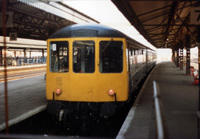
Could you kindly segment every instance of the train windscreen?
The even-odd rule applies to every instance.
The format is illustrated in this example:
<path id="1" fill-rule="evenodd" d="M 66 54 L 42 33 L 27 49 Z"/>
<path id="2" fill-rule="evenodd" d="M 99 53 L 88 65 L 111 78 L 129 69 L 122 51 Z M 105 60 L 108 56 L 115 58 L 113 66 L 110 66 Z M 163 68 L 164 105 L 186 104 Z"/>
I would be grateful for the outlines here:
<path id="1" fill-rule="evenodd" d="M 69 71 L 69 67 L 68 64 L 69 66 L 68 49 L 68 42 L 66 41 L 54 41 L 50 42 L 50 71 L 53 72 L 67 72 Z"/>
<path id="2" fill-rule="evenodd" d="M 95 42 L 93 41 L 74 41 L 73 44 L 73 71 L 76 73 L 93 73 L 95 69 Z"/>
<path id="3" fill-rule="evenodd" d="M 123 42 L 119 41 L 101 41 L 100 44 L 100 62 L 99 66 L 101 74 L 102 73 L 121 73 L 123 70 Z"/>

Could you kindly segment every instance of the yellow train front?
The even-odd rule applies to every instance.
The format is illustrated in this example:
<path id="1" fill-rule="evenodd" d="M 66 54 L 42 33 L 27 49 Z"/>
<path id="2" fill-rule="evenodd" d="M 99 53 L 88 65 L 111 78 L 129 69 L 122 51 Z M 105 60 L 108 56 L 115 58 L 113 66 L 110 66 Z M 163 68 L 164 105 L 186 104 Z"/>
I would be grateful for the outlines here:
<path id="1" fill-rule="evenodd" d="M 124 104 L 129 98 L 130 94 L 137 84 L 135 80 L 132 79 L 139 70 L 140 63 L 137 63 L 138 65 L 134 73 L 130 69 L 134 63 L 134 59 L 131 55 L 136 55 L 136 50 L 142 50 L 144 57 L 142 58 L 143 62 L 144 71 L 140 72 L 142 73 L 147 70 L 147 48 L 143 47 L 139 47 L 138 43 L 136 45 L 134 40 L 129 39 L 122 33 L 114 29 L 100 25 L 89 25 L 73 25 L 62 29 L 53 34 L 48 40 L 47 72 L 46 77 L 46 96 L 49 101 L 47 108 L 48 112 L 56 117 L 60 121 L 68 122 L 75 118 L 78 119 L 90 118 L 97 119 L 102 118 L 107 119 L 113 116 Z"/>

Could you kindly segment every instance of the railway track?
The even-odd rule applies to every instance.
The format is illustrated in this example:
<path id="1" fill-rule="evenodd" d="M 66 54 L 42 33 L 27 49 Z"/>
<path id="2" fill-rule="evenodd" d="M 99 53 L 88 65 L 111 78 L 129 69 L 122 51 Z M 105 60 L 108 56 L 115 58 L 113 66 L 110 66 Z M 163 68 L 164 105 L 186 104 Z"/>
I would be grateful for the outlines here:
<path id="1" fill-rule="evenodd" d="M 15 80 L 20 79 L 31 77 L 42 75 L 44 75 L 46 72 L 46 66 L 42 65 L 41 66 L 33 67 L 26 67 L 20 68 L 22 67 L 17 68 L 13 68 L 7 69 L 7 81 Z M 4 69 L 0 70 L 0 82 L 4 82 L 5 78 L 4 80 L 4 70 L 2 70 Z"/>

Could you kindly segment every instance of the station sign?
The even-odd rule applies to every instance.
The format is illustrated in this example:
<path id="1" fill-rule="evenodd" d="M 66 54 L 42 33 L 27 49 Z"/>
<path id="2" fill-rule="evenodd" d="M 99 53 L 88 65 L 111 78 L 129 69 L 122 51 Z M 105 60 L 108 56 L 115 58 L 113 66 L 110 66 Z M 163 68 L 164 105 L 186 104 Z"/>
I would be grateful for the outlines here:
<path id="1" fill-rule="evenodd" d="M 6 26 L 7 28 L 15 26 L 13 24 L 13 17 L 14 13 L 12 12 L 6 12 Z M 1 18 L 0 23 L 0 27 L 3 27 L 3 19 L 2 21 L 3 15 L 1 11 L 0 13 L 0 20 Z"/>
<path id="2" fill-rule="evenodd" d="M 9 33 L 10 39 L 10 41 L 17 41 L 17 33 L 15 32 L 13 33 Z"/>
<path id="3" fill-rule="evenodd" d="M 200 7 L 191 7 L 190 18 L 190 20 L 191 24 L 198 25 L 200 25 Z"/>

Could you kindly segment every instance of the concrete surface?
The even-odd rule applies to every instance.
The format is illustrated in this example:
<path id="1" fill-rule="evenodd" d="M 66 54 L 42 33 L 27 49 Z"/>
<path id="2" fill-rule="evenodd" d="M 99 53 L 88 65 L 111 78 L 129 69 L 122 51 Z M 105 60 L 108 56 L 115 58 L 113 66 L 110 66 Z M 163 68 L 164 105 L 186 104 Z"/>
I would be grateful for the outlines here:
<path id="1" fill-rule="evenodd" d="M 33 114 L 38 112 L 42 110 L 46 107 L 46 88 L 45 89 L 46 85 L 44 78 L 44 76 L 36 76 L 38 77 L 34 77 L 17 80 L 11 81 L 8 82 L 8 97 L 9 117 L 9 125 L 11 125 L 32 115 Z M 0 83 L 0 130 L 4 129 L 5 127 L 5 109 L 4 102 L 5 104 L 4 97 L 5 99 L 4 90 L 4 83 Z"/>
<path id="2" fill-rule="evenodd" d="M 192 85 L 193 79 L 191 75 L 185 75 L 185 70 L 181 70 L 175 66 L 172 62 L 168 62 L 164 62 L 160 63 L 159 62 L 148 78 L 140 92 L 138 97 L 130 111 L 117 137 L 117 138 L 136 139 L 147 139 L 156 138 L 155 113 L 154 109 L 153 94 L 153 80 L 155 80 L 159 87 L 164 115 L 165 126 L 167 131 L 167 137 L 171 139 L 198 139 L 197 121 L 198 99 L 198 85 Z"/>

